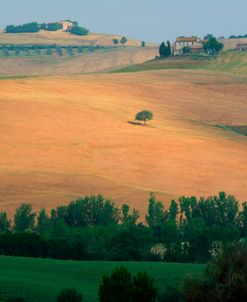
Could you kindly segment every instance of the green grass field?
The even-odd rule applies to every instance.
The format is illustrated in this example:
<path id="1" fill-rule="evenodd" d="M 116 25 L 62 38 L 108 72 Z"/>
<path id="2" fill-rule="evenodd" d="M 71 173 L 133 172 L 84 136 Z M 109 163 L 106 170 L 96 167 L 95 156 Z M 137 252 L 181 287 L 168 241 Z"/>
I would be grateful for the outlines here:
<path id="1" fill-rule="evenodd" d="M 27 302 L 34 302 L 38 301 L 47 302 L 54 301 L 58 293 L 63 289 L 71 287 L 77 288 L 84 295 L 84 301 L 89 302 L 97 301 L 97 294 L 102 274 L 106 273 L 110 273 L 112 269 L 118 266 L 126 266 L 132 272 L 145 271 L 149 273 L 155 280 L 156 285 L 161 293 L 167 285 L 180 286 L 185 276 L 192 275 L 201 275 L 205 265 L 193 264 L 159 263 L 143 262 L 123 262 L 67 261 L 40 259 L 9 257 L 2 256 L 0 259 L 0 297 L 4 302 L 7 298 L 17 296 L 25 298 Z"/>
<path id="2" fill-rule="evenodd" d="M 228 51 L 224 51 L 217 57 L 212 57 L 193 55 L 186 57 L 172 57 L 164 59 L 156 59 L 148 61 L 142 64 L 134 65 L 115 71 L 116 72 L 137 72 L 153 70 L 172 69 L 200 69 L 216 71 L 228 72 L 241 74 L 246 75 L 247 73 L 247 52 Z"/>

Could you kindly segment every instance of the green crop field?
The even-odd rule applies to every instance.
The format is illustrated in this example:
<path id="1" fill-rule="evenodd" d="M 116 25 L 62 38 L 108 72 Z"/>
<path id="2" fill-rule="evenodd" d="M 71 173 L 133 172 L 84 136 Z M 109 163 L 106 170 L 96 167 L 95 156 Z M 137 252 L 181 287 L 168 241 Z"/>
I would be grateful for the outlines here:
<path id="1" fill-rule="evenodd" d="M 205 265 L 193 264 L 158 263 L 144 262 L 124 262 L 66 261 L 28 258 L 6 257 L 1 256 L 0 259 L 0 298 L 4 301 L 10 297 L 21 297 L 25 298 L 27 302 L 31 302 L 42 301 L 42 302 L 55 301 L 55 298 L 62 289 L 73 287 L 78 289 L 83 295 L 86 302 L 92 302 L 97 301 L 97 293 L 101 278 L 104 273 L 109 273 L 114 268 L 118 266 L 125 266 L 132 272 L 145 271 L 149 273 L 155 280 L 156 285 L 161 293 L 167 285 L 180 286 L 185 276 L 192 275 L 201 275 Z"/>

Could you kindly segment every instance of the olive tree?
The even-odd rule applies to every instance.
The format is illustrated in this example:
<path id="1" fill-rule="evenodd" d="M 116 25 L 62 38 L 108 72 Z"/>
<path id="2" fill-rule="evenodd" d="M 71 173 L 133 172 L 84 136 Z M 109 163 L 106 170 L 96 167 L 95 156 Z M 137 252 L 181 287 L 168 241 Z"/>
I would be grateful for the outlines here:
<path id="1" fill-rule="evenodd" d="M 120 41 L 120 43 L 124 46 L 128 41 L 129 40 L 125 37 L 122 37 Z"/>
<path id="2" fill-rule="evenodd" d="M 144 110 L 140 112 L 136 114 L 136 115 L 135 119 L 139 121 L 143 121 L 144 122 L 144 126 L 148 125 L 147 124 L 147 121 L 149 121 L 153 119 L 153 114 L 152 112 L 147 110 Z"/>
<path id="3" fill-rule="evenodd" d="M 119 40 L 115 38 L 114 37 L 113 42 L 115 49 L 116 47 L 119 43 Z"/>

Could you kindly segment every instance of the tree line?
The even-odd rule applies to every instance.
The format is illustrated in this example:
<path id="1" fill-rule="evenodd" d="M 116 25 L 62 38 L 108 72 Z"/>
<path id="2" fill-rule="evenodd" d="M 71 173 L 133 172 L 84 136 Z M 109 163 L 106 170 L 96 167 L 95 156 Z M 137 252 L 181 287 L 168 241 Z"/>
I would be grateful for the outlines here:
<path id="1" fill-rule="evenodd" d="M 39 30 L 53 31 L 57 31 L 63 29 L 63 25 L 59 22 L 47 23 L 38 24 L 37 22 L 32 22 L 30 23 L 26 23 L 22 25 L 7 25 L 5 29 L 5 32 L 10 34 L 15 33 L 35 33 L 41 31 Z M 74 21 L 72 26 L 72 27 L 67 31 L 75 35 L 78 35 L 83 36 L 88 35 L 89 31 L 87 28 L 79 26 L 78 22 Z"/>
<path id="2" fill-rule="evenodd" d="M 0 254 L 5 255 L 39 257 L 61 259 L 96 260 L 121 260 L 191 262 L 197 262 L 204 263 L 211 259 L 215 254 L 230 242 L 237 241 L 247 236 L 247 204 L 243 203 L 242 208 L 234 197 L 222 192 L 215 196 L 211 196 L 207 198 L 181 197 L 177 201 L 173 200 L 168 208 L 164 207 L 163 203 L 156 198 L 155 194 L 150 195 L 145 221 L 140 221 L 140 213 L 135 209 L 131 210 L 127 203 L 118 208 L 115 202 L 107 199 L 100 195 L 80 198 L 64 206 L 59 206 L 48 213 L 44 208 L 37 212 L 33 211 L 31 204 L 24 203 L 16 210 L 13 220 L 10 220 L 6 212 L 0 212 Z"/>
<path id="3" fill-rule="evenodd" d="M 96 46 L 91 45 L 87 46 L 77 45 L 55 45 L 57 44 L 50 45 L 46 45 L 42 44 L 40 45 L 36 44 L 38 45 L 0 45 L 0 50 L 4 56 L 8 57 L 9 56 L 18 56 L 22 54 L 26 55 L 30 55 L 34 54 L 39 55 L 44 54 L 49 55 L 56 54 L 60 56 L 61 56 L 67 53 L 67 54 L 72 56 L 76 53 L 80 54 L 84 52 L 92 52 L 99 49 L 106 48 L 105 46 L 96 45 Z"/>

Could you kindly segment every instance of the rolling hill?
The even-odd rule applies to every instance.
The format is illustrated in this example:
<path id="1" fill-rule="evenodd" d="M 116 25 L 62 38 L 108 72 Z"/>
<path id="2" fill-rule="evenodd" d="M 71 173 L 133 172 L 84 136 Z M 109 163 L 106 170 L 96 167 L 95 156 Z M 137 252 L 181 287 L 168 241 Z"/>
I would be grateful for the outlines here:
<path id="1" fill-rule="evenodd" d="M 149 61 L 139 64 L 132 65 L 128 66 L 116 71 L 117 72 L 136 72 L 153 70 L 172 69 L 183 69 L 204 70 L 219 71 L 223 72 L 243 74 L 247 74 L 247 53 L 243 52 L 231 51 L 222 51 L 217 57 L 213 57 L 199 56 L 195 55 L 184 57 L 172 57 L 164 59 L 153 59 Z"/>
<path id="2" fill-rule="evenodd" d="M 50 208 L 85 194 L 103 194 L 114 199 L 119 203 L 126 202 L 141 210 L 142 214 L 146 211 L 149 192 L 154 191 L 166 202 L 181 195 L 206 195 L 215 194 L 223 190 L 235 195 L 243 202 L 246 198 L 247 193 L 245 185 L 247 174 L 247 138 L 236 132 L 217 127 L 216 125 L 245 126 L 247 113 L 246 93 L 247 89 L 247 77 L 239 75 L 199 70 L 160 70 L 147 72 L 114 74 L 105 74 L 7 79 L 0 81 L 0 124 L 1 128 L 0 137 L 0 206 L 11 213 L 23 201 L 30 201 L 36 209 L 43 207 Z M 132 124 L 135 114 L 142 109 L 151 109 L 154 114 L 154 119 L 148 127 Z"/>
<path id="3" fill-rule="evenodd" d="M 17 44 L 37 44 L 49 45 L 53 44 L 60 45 L 94 45 L 113 46 L 113 38 L 121 39 L 121 36 L 117 35 L 90 33 L 86 36 L 82 36 L 74 35 L 70 33 L 62 31 L 41 31 L 37 33 L 22 33 L 12 34 L 0 33 L 0 44 L 14 45 Z M 127 41 L 126 46 L 141 46 L 141 41 L 134 39 L 128 38 L 128 43 Z M 147 43 L 147 46 L 157 46 L 151 43 Z"/>
<path id="4" fill-rule="evenodd" d="M 122 37 L 118 36 L 91 33 L 87 36 L 78 36 L 62 31 L 52 32 L 42 31 L 37 33 L 10 34 L 0 33 L 0 46 L 30 45 L 35 46 L 41 45 L 45 46 L 54 45 L 66 47 L 72 46 L 94 47 L 100 46 L 104 48 L 90 50 L 84 48 L 82 53 L 78 53 L 77 48 L 71 56 L 64 50 L 60 56 L 54 49 L 49 56 L 45 50 L 28 52 L 23 51 L 17 54 L 13 51 L 6 55 L 0 51 L 0 76 L 60 75 L 67 74 L 79 74 L 113 70 L 134 64 L 139 64 L 154 58 L 158 53 L 158 49 L 157 45 L 147 43 L 145 48 L 141 47 L 141 41 L 128 38 L 125 48 L 120 45 L 114 49 L 112 39 Z"/>

